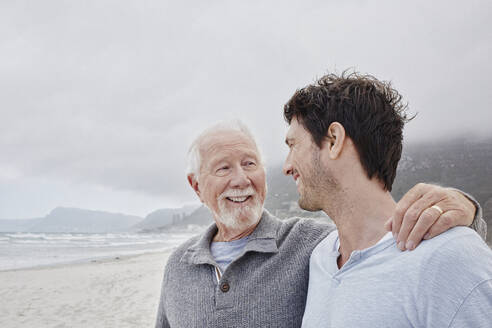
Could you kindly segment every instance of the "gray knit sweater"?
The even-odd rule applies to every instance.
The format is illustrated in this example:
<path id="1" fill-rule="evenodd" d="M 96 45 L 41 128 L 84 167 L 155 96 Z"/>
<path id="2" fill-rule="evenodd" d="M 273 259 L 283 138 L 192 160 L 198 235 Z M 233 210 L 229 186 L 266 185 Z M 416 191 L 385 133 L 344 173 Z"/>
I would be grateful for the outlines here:
<path id="1" fill-rule="evenodd" d="M 217 230 L 214 224 L 202 236 L 193 238 L 178 248 L 170 257 L 166 266 L 156 327 L 300 327 L 305 306 L 308 282 L 309 257 L 314 247 L 335 227 L 309 219 L 297 219 L 279 220 L 265 211 L 258 226 L 251 235 L 242 255 L 227 267 L 218 284 L 214 268 L 216 264 L 210 252 L 209 245 Z"/>

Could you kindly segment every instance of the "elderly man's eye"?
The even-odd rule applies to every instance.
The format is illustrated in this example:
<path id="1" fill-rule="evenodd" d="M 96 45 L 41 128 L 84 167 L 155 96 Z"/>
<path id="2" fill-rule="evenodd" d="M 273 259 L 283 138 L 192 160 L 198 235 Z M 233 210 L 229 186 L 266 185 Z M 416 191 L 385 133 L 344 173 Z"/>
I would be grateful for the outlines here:
<path id="1" fill-rule="evenodd" d="M 224 166 L 219 168 L 218 167 L 217 172 L 228 170 L 230 168 L 228 166 Z"/>
<path id="2" fill-rule="evenodd" d="M 257 166 L 256 165 L 256 163 L 252 161 L 249 161 L 245 162 L 245 165 L 249 167 Z"/>

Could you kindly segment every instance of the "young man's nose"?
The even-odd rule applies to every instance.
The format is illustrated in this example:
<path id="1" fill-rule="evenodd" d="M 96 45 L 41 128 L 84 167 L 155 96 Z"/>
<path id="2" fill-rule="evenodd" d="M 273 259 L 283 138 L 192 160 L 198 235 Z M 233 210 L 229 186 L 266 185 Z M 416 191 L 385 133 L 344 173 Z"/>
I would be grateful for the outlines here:
<path id="1" fill-rule="evenodd" d="M 293 168 L 291 164 L 286 160 L 283 166 L 283 171 L 284 175 L 292 175 L 293 173 Z"/>

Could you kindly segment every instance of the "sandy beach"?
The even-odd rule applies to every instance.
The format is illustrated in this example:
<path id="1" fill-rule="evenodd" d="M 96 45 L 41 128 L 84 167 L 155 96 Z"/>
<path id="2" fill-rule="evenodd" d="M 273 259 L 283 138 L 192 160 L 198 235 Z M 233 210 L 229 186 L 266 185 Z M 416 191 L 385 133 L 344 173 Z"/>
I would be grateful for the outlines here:
<path id="1" fill-rule="evenodd" d="M 0 328 L 37 327 L 153 327 L 160 294 L 160 289 L 165 263 L 171 251 L 107 260 L 98 260 L 93 262 L 31 269 L 0 272 Z"/>

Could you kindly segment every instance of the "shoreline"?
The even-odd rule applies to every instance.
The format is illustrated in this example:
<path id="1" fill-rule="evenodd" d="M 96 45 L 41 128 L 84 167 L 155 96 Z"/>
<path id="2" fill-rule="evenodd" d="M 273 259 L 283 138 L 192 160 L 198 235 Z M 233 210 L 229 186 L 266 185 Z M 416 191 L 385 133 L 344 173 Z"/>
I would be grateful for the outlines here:
<path id="1" fill-rule="evenodd" d="M 159 253 L 163 254 L 172 252 L 175 247 L 170 247 L 165 249 L 148 249 L 138 253 L 133 254 L 129 253 L 124 253 L 120 255 L 105 255 L 74 260 L 69 260 L 56 263 L 46 264 L 41 264 L 32 266 L 15 268 L 9 269 L 0 269 L 0 273 L 22 271 L 30 270 L 47 269 L 60 267 L 67 266 L 74 266 L 86 264 L 91 263 L 97 263 L 114 261 L 118 261 L 134 257 L 136 257 Z"/>
<path id="2" fill-rule="evenodd" d="M 125 255 L 79 263 L 61 264 L 32 268 L 22 268 L 0 272 L 0 324 L 1 328 L 28 327 L 146 327 L 154 326 L 165 264 L 173 248 L 165 251 Z"/>

